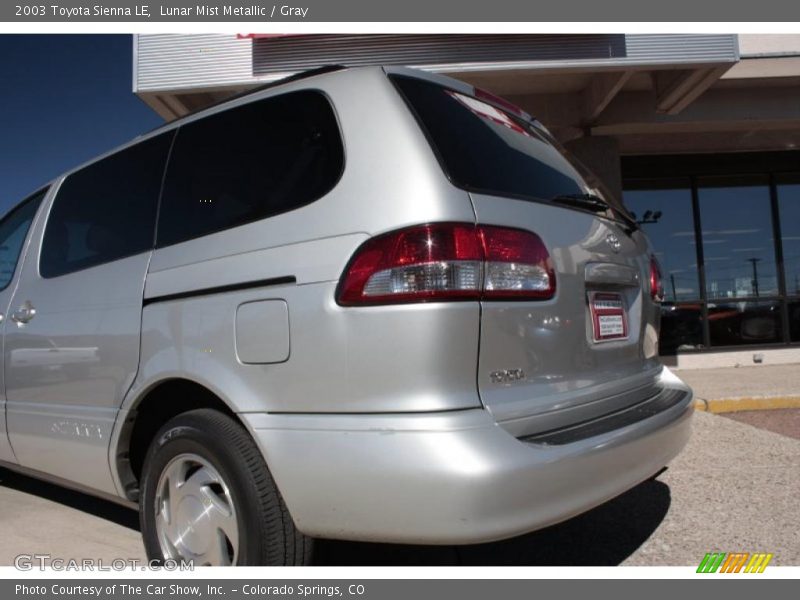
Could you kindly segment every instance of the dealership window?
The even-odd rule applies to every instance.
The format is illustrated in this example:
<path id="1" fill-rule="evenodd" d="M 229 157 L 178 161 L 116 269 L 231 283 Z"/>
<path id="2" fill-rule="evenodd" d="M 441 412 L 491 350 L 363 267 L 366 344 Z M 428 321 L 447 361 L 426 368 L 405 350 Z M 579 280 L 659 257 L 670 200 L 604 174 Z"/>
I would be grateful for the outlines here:
<path id="1" fill-rule="evenodd" d="M 664 271 L 665 300 L 662 306 L 661 352 L 667 354 L 684 351 L 800 343 L 800 174 L 770 172 L 774 156 L 742 155 L 735 157 L 644 157 L 625 160 L 625 203 L 650 239 Z M 794 156 L 778 157 L 780 164 L 798 164 Z M 750 175 L 748 167 L 756 165 L 758 169 Z"/>
<path id="2" fill-rule="evenodd" d="M 645 181 L 636 182 L 632 189 L 626 191 L 625 202 L 654 245 L 656 255 L 661 265 L 665 280 L 665 297 L 668 302 L 676 302 L 684 300 L 696 300 L 700 298 L 696 250 L 694 246 L 694 225 L 691 188 L 689 180 Z"/>
<path id="3" fill-rule="evenodd" d="M 738 300 L 740 301 L 708 301 L 708 321 L 711 346 L 732 346 L 752 344 L 771 344 L 781 342 L 783 338 L 781 310 L 781 303 L 777 301 L 760 302 L 756 301 Z"/>
<path id="4" fill-rule="evenodd" d="M 769 181 L 767 177 L 735 177 L 698 178 L 698 194 L 704 254 L 706 294 L 708 298 L 732 298 L 774 296 L 779 294 L 771 214 Z"/>
<path id="5" fill-rule="evenodd" d="M 787 309 L 789 335 L 792 342 L 800 342 L 800 174 L 778 175 L 776 179 L 777 196 L 780 218 L 781 240 L 783 253 L 786 293 L 789 298 Z"/>
<path id="6" fill-rule="evenodd" d="M 788 301 L 788 317 L 790 338 L 792 342 L 800 342 L 800 300 L 796 299 Z"/>
<path id="7" fill-rule="evenodd" d="M 689 178 L 664 180 L 641 180 L 631 183 L 625 193 L 625 203 L 652 242 L 664 276 L 665 300 L 663 304 L 661 348 L 663 352 L 700 348 L 703 344 L 703 313 L 700 301 L 700 288 L 694 225 L 691 182 Z"/>

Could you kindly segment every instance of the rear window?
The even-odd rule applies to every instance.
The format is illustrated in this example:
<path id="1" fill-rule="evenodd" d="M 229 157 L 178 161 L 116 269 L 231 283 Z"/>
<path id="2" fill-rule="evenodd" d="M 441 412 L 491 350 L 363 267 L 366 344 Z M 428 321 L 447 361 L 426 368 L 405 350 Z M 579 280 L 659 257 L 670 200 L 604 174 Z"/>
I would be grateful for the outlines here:
<path id="1" fill-rule="evenodd" d="M 159 217 L 157 243 L 160 247 L 195 238 L 296 209 L 319 199 L 333 188 L 339 180 L 344 164 L 343 145 L 332 106 L 325 96 L 315 91 L 298 91 L 258 101 L 212 115 L 180 127 L 171 153 L 164 186 Z"/>
<path id="2" fill-rule="evenodd" d="M 393 75 L 392 79 L 418 118 L 440 160 L 447 175 L 454 184 L 468 190 L 525 199 L 549 200 L 557 196 L 583 194 L 586 190 L 586 184 L 576 170 L 530 123 L 480 100 L 420 79 Z"/>

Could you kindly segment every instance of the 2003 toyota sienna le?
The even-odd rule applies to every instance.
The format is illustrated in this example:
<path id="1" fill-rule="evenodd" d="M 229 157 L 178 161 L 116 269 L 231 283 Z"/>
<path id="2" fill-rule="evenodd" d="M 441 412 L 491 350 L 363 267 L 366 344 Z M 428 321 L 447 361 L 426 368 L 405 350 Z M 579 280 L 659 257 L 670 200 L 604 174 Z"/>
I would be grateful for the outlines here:
<path id="1" fill-rule="evenodd" d="M 182 559 L 201 565 L 303 564 L 310 559 L 312 538 L 431 544 L 475 543 L 509 537 L 559 522 L 602 503 L 658 473 L 681 449 L 689 436 L 692 392 L 658 361 L 660 273 L 648 241 L 624 208 L 589 184 L 541 124 L 509 103 L 461 82 L 404 68 L 327 68 L 291 78 L 174 121 L 51 182 L 12 210 L 0 223 L 0 308 L 4 317 L 0 457 L 1 465 L 138 507 L 146 551 L 151 560 Z"/>

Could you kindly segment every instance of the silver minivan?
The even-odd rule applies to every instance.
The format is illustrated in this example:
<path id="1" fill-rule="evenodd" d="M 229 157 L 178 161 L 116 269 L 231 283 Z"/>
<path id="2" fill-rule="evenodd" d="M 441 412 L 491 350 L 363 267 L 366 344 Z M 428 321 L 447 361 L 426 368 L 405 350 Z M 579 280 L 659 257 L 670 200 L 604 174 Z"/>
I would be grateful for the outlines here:
<path id="1" fill-rule="evenodd" d="M 596 506 L 654 475 L 679 452 L 689 438 L 692 392 L 658 360 L 661 278 L 650 244 L 629 214 L 578 170 L 540 123 L 506 101 L 457 81 L 407 68 L 326 68 L 291 78 L 174 121 L 57 179 L 16 207 L 0 223 L 0 308 L 3 320 L 3 367 L 0 374 L 0 464 L 138 508 L 147 556 L 212 565 L 306 564 L 315 538 L 427 544 L 466 544 L 507 538 L 564 520 Z"/>

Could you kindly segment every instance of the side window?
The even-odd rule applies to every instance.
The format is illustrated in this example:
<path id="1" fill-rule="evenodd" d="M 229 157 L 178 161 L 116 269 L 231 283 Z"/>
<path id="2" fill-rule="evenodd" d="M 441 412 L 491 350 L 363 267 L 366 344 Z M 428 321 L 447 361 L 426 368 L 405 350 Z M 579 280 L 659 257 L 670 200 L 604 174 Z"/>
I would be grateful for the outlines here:
<path id="1" fill-rule="evenodd" d="M 255 102 L 219 113 L 188 124 L 180 128 L 170 157 L 160 209 L 157 241 L 159 248 L 292 210 L 317 200 L 333 188 L 341 175 L 344 159 L 342 143 L 336 119 L 329 101 L 319 92 L 299 91 Z"/>
<path id="2" fill-rule="evenodd" d="M 153 247 L 158 198 L 172 133 L 167 133 L 138 144 L 103 159 L 69 176 L 62 184 L 51 208 L 44 235 L 40 260 L 40 274 L 46 278 L 59 276 L 143 252 Z"/>
<path id="3" fill-rule="evenodd" d="M 0 221 L 0 290 L 4 289 L 9 285 L 13 278 L 25 238 L 38 208 L 46 194 L 45 190 L 26 200 L 14 209 Z"/>

